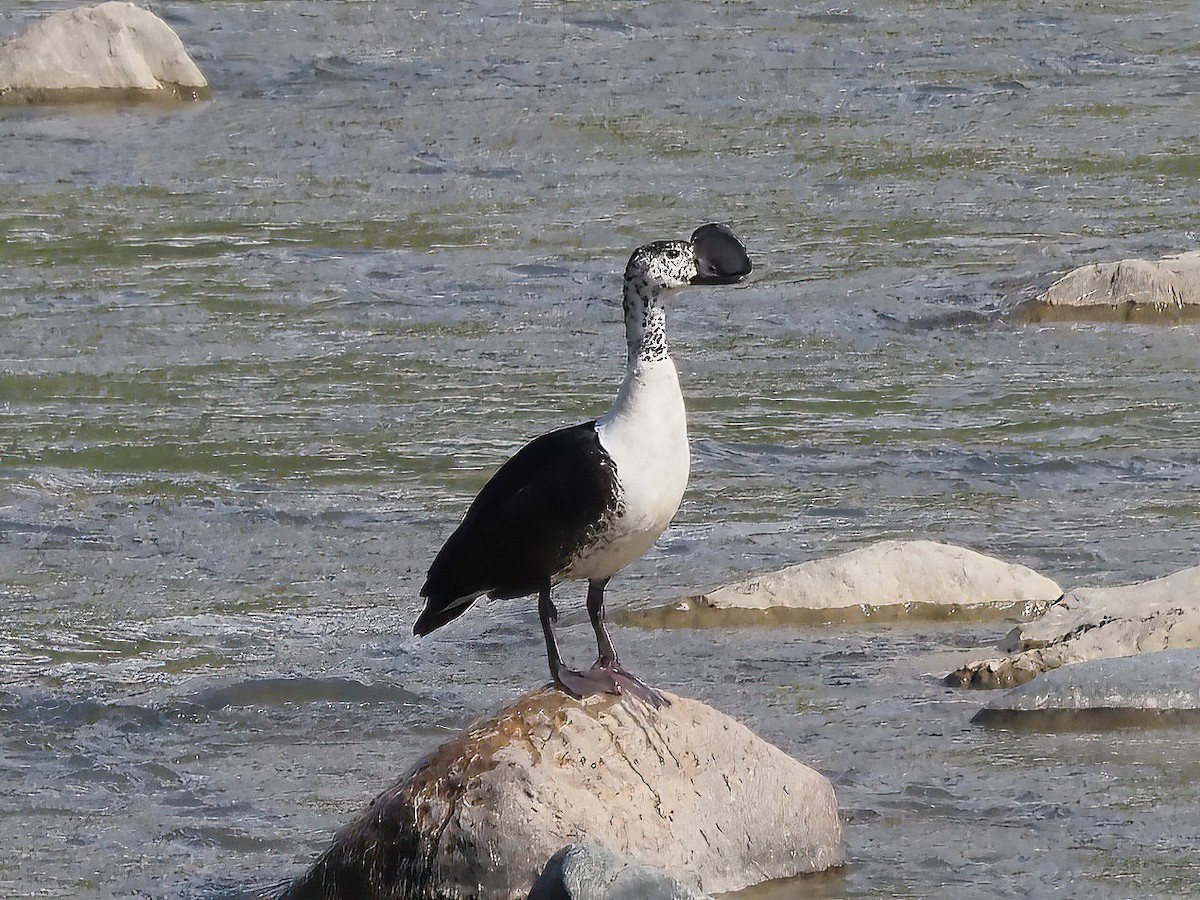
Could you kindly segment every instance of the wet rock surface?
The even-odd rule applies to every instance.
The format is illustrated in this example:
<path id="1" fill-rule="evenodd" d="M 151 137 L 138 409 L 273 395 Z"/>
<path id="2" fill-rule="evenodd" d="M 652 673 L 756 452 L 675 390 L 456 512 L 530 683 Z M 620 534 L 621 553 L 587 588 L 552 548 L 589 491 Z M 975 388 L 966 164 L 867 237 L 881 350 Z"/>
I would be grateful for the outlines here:
<path id="1" fill-rule="evenodd" d="M 0 47 L 0 103 L 26 103 L 104 99 L 141 94 L 166 98 L 197 99 L 207 95 L 208 83 L 171 27 L 153 13 L 128 2 L 107 2 L 95 6 L 57 12 L 36 23 Z"/>
<path id="2" fill-rule="evenodd" d="M 284 892 L 285 898 L 453 897 L 524 898 L 550 858 L 566 844 L 583 841 L 669 873 L 688 889 L 717 892 L 840 865 L 844 859 L 836 798 L 829 782 L 727 716 L 696 701 L 671 695 L 671 706 L 655 710 L 637 700 L 609 697 L 577 701 L 546 687 L 527 695 L 500 714 L 475 724 L 422 761 L 411 774 L 375 799 L 368 810 L 340 833 L 319 861 Z"/>
<path id="3" fill-rule="evenodd" d="M 1200 648 L 1146 653 L 1135 656 L 1075 663 L 1044 674 L 1035 681 L 1013 689 L 992 700 L 971 720 L 976 724 L 1030 730 L 1104 730 L 1120 727 L 1146 727 L 1183 725 L 1200 725 Z"/>
<path id="4" fill-rule="evenodd" d="M 574 844 L 566 846 L 552 857 L 530 893 L 528 900 L 707 900 L 707 895 L 698 894 L 686 888 L 664 871 L 639 864 L 633 859 L 593 845 Z"/>
<path id="5" fill-rule="evenodd" d="M 1056 282 L 1027 308 L 1028 317 L 1036 320 L 1062 318 L 1092 318 L 1143 321 L 1200 317 L 1200 251 L 1190 251 L 1154 260 L 1133 258 L 1083 266 L 1071 271 Z"/>
<path id="6" fill-rule="evenodd" d="M 1009 655 L 974 660 L 946 677 L 947 684 L 984 688 L 1013 686 L 1029 681 L 1043 671 L 1086 660 L 1128 656 L 1144 652 L 1200 646 L 1200 567 L 1191 567 L 1165 577 L 1135 584 L 1108 588 L 1079 588 L 1068 593 L 1043 616 L 1018 627 L 1005 638 L 1000 647 Z"/>
<path id="7" fill-rule="evenodd" d="M 742 624 L 770 618 L 802 623 L 920 618 L 944 619 L 964 615 L 1038 615 L 1063 594 L 1056 582 L 1028 568 L 996 559 L 963 547 L 926 540 L 903 541 L 886 540 L 833 557 L 814 560 L 759 575 L 659 609 L 625 614 L 626 620 L 648 624 Z"/>

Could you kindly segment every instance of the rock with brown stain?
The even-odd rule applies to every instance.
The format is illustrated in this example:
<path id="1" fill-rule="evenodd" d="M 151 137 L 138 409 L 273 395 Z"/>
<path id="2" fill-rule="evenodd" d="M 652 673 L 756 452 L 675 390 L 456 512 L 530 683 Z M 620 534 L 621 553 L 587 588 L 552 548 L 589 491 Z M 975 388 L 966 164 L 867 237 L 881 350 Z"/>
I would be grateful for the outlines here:
<path id="1" fill-rule="evenodd" d="M 496 716 L 478 722 L 434 752 L 337 835 L 332 846 L 283 893 L 284 898 L 476 898 L 498 900 L 526 897 L 548 860 L 567 843 L 589 843 L 669 873 L 687 888 L 710 893 L 734 890 L 766 880 L 822 870 L 845 862 L 835 794 L 828 780 L 721 713 L 697 701 L 669 695 L 672 705 L 656 710 L 635 699 L 606 696 L 577 701 L 547 687 L 526 696 Z"/>
<path id="2" fill-rule="evenodd" d="M 181 99 L 197 99 L 207 95 L 207 82 L 172 28 L 151 12 L 127 2 L 112 2 L 53 13 L 0 47 L 0 103 L 22 103 L 100 99 L 141 95 Z"/>
<path id="3" fill-rule="evenodd" d="M 1043 616 L 1012 630 L 999 648 L 1009 655 L 972 661 L 946 677 L 947 685 L 985 688 L 1014 686 L 1029 681 L 1042 671 L 1085 660 L 1128 656 L 1143 652 L 1200 646 L 1200 565 L 1151 581 L 1110 588 L 1081 588 L 1070 591 Z"/>

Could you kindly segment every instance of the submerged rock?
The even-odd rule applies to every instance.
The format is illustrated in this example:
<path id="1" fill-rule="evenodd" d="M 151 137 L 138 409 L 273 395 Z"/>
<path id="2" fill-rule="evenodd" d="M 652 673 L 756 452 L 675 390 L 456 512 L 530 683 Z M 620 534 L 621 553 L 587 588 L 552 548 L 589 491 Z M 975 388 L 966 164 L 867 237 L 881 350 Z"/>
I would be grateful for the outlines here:
<path id="1" fill-rule="evenodd" d="M 844 862 L 839 815 L 829 780 L 783 753 L 735 721 L 697 701 L 671 696 L 671 706 L 656 710 L 636 700 L 606 696 L 577 701 L 549 687 L 530 694 L 492 718 L 477 723 L 433 753 L 337 835 L 331 848 L 284 892 L 285 898 L 525 898 L 548 859 L 567 843 L 587 843 L 665 871 L 690 889 L 722 893 L 770 879 L 823 870 Z"/>
<path id="2" fill-rule="evenodd" d="M 1040 673 L 1067 664 L 1094 659 L 1128 656 L 1142 652 L 1200 646 L 1200 565 L 1155 580 L 1111 588 L 1083 588 L 1070 591 L 1042 617 L 1013 629 L 1000 646 L 1008 655 L 972 661 L 947 677 L 947 684 L 974 687 L 1006 687 L 1027 682 Z"/>
<path id="3" fill-rule="evenodd" d="M 889 620 L 908 617 L 941 619 L 962 615 L 1017 615 L 1027 618 L 1043 611 L 1063 594 L 1057 583 L 1025 567 L 992 558 L 966 548 L 926 540 L 904 541 L 888 540 L 830 558 L 814 560 L 750 578 L 659 609 L 625 613 L 623 619 L 643 624 L 680 625 L 724 625 L 771 621 L 806 622 Z"/>
<path id="4" fill-rule="evenodd" d="M 1107 729 L 1121 727 L 1200 725 L 1200 648 L 1146 653 L 1135 656 L 1074 663 L 1046 673 L 1034 682 L 1013 689 L 992 701 L 972 719 L 975 724 L 1031 730 Z"/>
<path id="5" fill-rule="evenodd" d="M 94 7 L 83 7 L 54 13 L 0 47 L 0 103 L 22 103 L 93 99 L 132 94 L 192 99 L 207 95 L 207 82 L 174 31 L 156 15 L 129 2 L 106 2 Z"/>
<path id="6" fill-rule="evenodd" d="M 639 864 L 631 858 L 617 854 L 603 848 L 585 844 L 574 844 L 566 846 L 552 857 L 528 896 L 528 900 L 709 900 L 706 895 L 698 894 L 686 888 L 664 871 Z"/>
<path id="7" fill-rule="evenodd" d="M 1147 321 L 1200 317 L 1200 251 L 1191 251 L 1155 260 L 1127 259 L 1117 262 L 1092 264 L 1075 269 L 1060 279 L 1023 310 L 1025 317 L 1034 320 L 1078 318 Z"/>

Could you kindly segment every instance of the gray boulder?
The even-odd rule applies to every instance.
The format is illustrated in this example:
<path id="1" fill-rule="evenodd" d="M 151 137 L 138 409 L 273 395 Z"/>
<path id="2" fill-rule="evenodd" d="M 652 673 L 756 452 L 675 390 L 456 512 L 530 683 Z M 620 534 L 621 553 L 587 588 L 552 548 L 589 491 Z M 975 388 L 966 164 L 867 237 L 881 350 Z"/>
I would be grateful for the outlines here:
<path id="1" fill-rule="evenodd" d="M 53 13 L 0 47 L 0 102 L 41 102 L 59 100 L 79 100 L 134 93 L 193 100 L 207 95 L 207 82 L 174 31 L 153 13 L 127 2 L 106 2 L 94 7 L 84 7 Z"/>
<path id="2" fill-rule="evenodd" d="M 698 894 L 686 888 L 664 871 L 639 864 L 631 858 L 614 853 L 604 848 L 585 844 L 572 844 L 563 848 L 551 858 L 528 896 L 528 900 L 711 900 L 705 895 Z"/>
<path id="3" fill-rule="evenodd" d="M 1056 583 L 1026 567 L 995 559 L 966 548 L 925 540 L 886 540 L 830 558 L 819 559 L 762 574 L 659 609 L 625 614 L 624 619 L 666 625 L 749 623 L 765 618 L 799 622 L 888 620 L 903 618 L 944 618 L 967 615 L 976 617 L 1014 615 L 1026 618 L 1042 612 L 1063 593 Z"/>
<path id="4" fill-rule="evenodd" d="M 947 683 L 971 687 L 1007 687 L 1027 682 L 1042 672 L 1064 665 L 1088 660 L 1128 656 L 1149 651 L 1200 647 L 1200 565 L 1151 581 L 1110 588 L 1082 588 L 1070 591 L 1043 616 L 1014 629 L 1000 645 L 1005 655 L 973 660 L 947 677 Z"/>
<path id="5" fill-rule="evenodd" d="M 504 900 L 526 897 L 548 859 L 567 843 L 588 843 L 669 873 L 691 891 L 726 892 L 770 879 L 817 871 L 844 863 L 841 828 L 834 792 L 829 781 L 721 713 L 696 701 L 672 696 L 670 706 L 656 710 L 635 699 L 606 696 L 577 701 L 547 687 L 527 695 L 505 710 L 472 726 L 434 752 L 345 828 L 313 867 L 284 891 L 285 898 L 474 898 Z"/>
<path id="6" fill-rule="evenodd" d="M 977 724 L 1033 730 L 1096 729 L 1137 726 L 1200 724 L 1200 648 L 1145 653 L 1134 656 L 1074 663 L 1044 674 L 1034 681 L 1008 691 L 990 702 L 971 720 Z"/>
<path id="7" fill-rule="evenodd" d="M 1113 262 L 1092 264 L 1075 269 L 1057 281 L 1027 309 L 1032 318 L 1102 318 L 1139 320 L 1172 319 L 1200 315 L 1200 251 L 1189 251 L 1157 260 L 1129 259 Z"/>

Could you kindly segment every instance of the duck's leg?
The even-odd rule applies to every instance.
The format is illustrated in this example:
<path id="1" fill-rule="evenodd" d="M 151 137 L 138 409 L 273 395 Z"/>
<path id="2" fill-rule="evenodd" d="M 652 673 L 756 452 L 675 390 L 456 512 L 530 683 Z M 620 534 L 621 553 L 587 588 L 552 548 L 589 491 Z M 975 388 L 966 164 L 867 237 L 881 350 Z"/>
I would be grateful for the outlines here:
<path id="1" fill-rule="evenodd" d="M 586 672 L 574 671 L 563 664 L 554 631 L 557 620 L 557 610 L 551 598 L 549 585 L 544 586 L 539 595 L 539 611 L 552 678 L 557 687 L 576 699 L 603 693 L 618 695 L 631 694 L 656 707 L 669 704 L 665 697 L 620 667 L 603 621 L 603 594 L 604 580 L 595 588 L 589 587 L 589 611 L 600 647 L 600 659 Z M 593 613 L 593 595 L 597 598 L 599 613 Z"/>
<path id="2" fill-rule="evenodd" d="M 604 591 L 610 578 L 601 579 L 591 579 L 588 583 L 587 608 L 590 620 L 596 636 L 598 651 L 597 666 L 608 668 L 619 664 L 618 657 L 607 630 L 604 607 Z"/>
<path id="3" fill-rule="evenodd" d="M 540 592 L 538 609 L 544 636 L 551 676 L 556 686 L 569 695 L 577 699 L 601 693 L 621 694 L 621 688 L 609 672 L 595 669 L 585 673 L 568 668 L 563 664 L 554 631 L 558 616 L 557 609 L 552 600 L 550 584 L 546 584 Z"/>
<path id="4" fill-rule="evenodd" d="M 587 607 L 590 620 L 596 636 L 598 651 L 598 658 L 592 669 L 593 672 L 600 671 L 608 673 L 618 687 L 618 692 L 627 692 L 637 696 L 655 707 L 670 705 L 670 701 L 662 694 L 626 670 L 621 665 L 607 629 L 604 605 L 604 594 L 609 578 L 589 580 Z"/>

